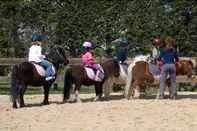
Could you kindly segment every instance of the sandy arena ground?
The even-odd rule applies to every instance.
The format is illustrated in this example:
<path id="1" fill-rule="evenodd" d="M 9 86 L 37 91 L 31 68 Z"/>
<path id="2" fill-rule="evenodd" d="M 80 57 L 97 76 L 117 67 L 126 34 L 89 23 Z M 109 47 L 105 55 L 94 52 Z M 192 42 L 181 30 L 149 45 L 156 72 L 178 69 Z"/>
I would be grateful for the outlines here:
<path id="1" fill-rule="evenodd" d="M 148 99 L 130 100 L 130 101 L 123 99 L 121 94 L 113 94 L 110 101 L 93 102 L 91 101 L 94 94 L 85 95 L 81 95 L 81 98 L 83 98 L 84 103 L 69 103 L 61 104 L 62 96 L 60 95 L 50 95 L 50 105 L 44 106 L 40 106 L 40 101 L 41 103 L 43 97 L 38 95 L 30 96 L 25 96 L 25 101 L 28 107 L 23 108 L 19 109 L 12 109 L 10 104 L 9 97 L 1 95 L 0 98 L 0 131 L 197 131 L 197 93 L 191 93 L 189 92 L 185 93 L 179 93 L 179 100 L 168 100 L 170 99 L 162 100 Z"/>

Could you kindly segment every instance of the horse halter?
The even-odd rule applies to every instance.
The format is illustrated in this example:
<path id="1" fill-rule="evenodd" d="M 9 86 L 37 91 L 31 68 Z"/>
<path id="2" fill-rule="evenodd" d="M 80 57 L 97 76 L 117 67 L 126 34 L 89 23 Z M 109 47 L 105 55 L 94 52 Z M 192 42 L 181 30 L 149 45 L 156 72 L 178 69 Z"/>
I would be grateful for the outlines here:
<path id="1" fill-rule="evenodd" d="M 59 50 L 60 48 L 59 47 L 55 47 L 56 52 L 59 58 L 60 57 L 63 61 L 65 59 L 62 53 L 61 54 Z"/>

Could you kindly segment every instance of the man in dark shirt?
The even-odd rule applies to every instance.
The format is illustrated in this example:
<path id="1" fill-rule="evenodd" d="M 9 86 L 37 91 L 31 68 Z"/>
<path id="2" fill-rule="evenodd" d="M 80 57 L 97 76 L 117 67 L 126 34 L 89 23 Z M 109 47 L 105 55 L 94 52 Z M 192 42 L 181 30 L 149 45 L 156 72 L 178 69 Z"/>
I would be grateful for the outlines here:
<path id="1" fill-rule="evenodd" d="M 123 62 L 127 59 L 128 53 L 128 41 L 126 38 L 122 40 L 121 38 L 120 45 L 120 46 L 116 54 L 116 56 L 117 60 L 121 63 L 125 63 Z"/>
<path id="2" fill-rule="evenodd" d="M 168 75 L 170 75 L 171 83 L 171 87 L 172 85 L 171 91 L 172 93 L 170 97 L 173 99 L 176 99 L 177 94 L 176 87 L 176 74 L 175 61 L 179 61 L 178 60 L 177 52 L 175 48 L 174 49 L 172 45 L 173 43 L 173 39 L 171 37 L 167 37 L 164 41 L 164 45 L 165 47 L 161 49 L 159 58 L 163 63 L 164 65 L 162 67 L 160 81 L 160 97 L 158 98 L 163 99 L 164 97 L 164 93 L 165 83 Z"/>

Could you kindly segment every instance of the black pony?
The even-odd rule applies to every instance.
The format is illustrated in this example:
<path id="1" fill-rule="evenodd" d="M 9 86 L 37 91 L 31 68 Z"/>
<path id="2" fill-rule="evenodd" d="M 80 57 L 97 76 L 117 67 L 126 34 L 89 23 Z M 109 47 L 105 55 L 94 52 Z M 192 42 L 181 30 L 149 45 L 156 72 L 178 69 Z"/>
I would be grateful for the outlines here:
<path id="1" fill-rule="evenodd" d="M 70 97 L 71 92 L 72 94 L 75 93 L 76 98 L 77 102 L 79 102 L 81 101 L 79 97 L 79 92 L 81 85 L 85 85 L 87 86 L 91 85 L 95 85 L 95 88 L 96 96 L 95 100 L 99 99 L 102 95 L 103 90 L 102 85 L 106 79 L 113 77 L 118 77 L 120 74 L 120 69 L 118 61 L 112 59 L 100 64 L 103 68 L 104 72 L 104 79 L 100 82 L 94 81 L 88 77 L 86 72 L 84 68 L 84 66 L 80 65 L 74 65 L 67 69 L 65 73 L 64 88 L 64 95 L 63 102 L 66 102 Z"/>
<path id="2" fill-rule="evenodd" d="M 24 62 L 18 65 L 14 65 L 12 69 L 11 82 L 11 96 L 13 104 L 13 108 L 17 108 L 17 102 L 19 102 L 20 107 L 24 107 L 25 106 L 23 97 L 25 92 L 28 85 L 35 86 L 43 86 L 44 90 L 44 97 L 43 104 L 45 105 L 50 103 L 48 101 L 49 89 L 54 81 L 56 80 L 54 79 L 47 81 L 46 82 L 45 77 L 41 76 L 37 71 L 34 65 L 30 62 Z M 53 48 L 51 48 L 47 56 L 47 58 L 54 66 L 57 73 L 60 64 L 62 64 L 67 65 L 69 61 L 67 59 L 65 52 L 62 47 L 56 46 Z M 55 73 L 55 77 L 56 79 L 56 75 Z"/>

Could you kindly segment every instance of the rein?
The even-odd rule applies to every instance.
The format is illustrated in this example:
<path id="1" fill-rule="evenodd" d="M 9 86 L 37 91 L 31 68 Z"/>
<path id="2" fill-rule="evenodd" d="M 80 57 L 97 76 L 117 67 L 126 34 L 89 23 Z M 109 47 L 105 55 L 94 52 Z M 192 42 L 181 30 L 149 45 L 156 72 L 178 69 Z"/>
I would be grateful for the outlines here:
<path id="1" fill-rule="evenodd" d="M 147 63 L 145 65 L 145 74 L 148 75 L 149 75 L 149 67 Z"/>

